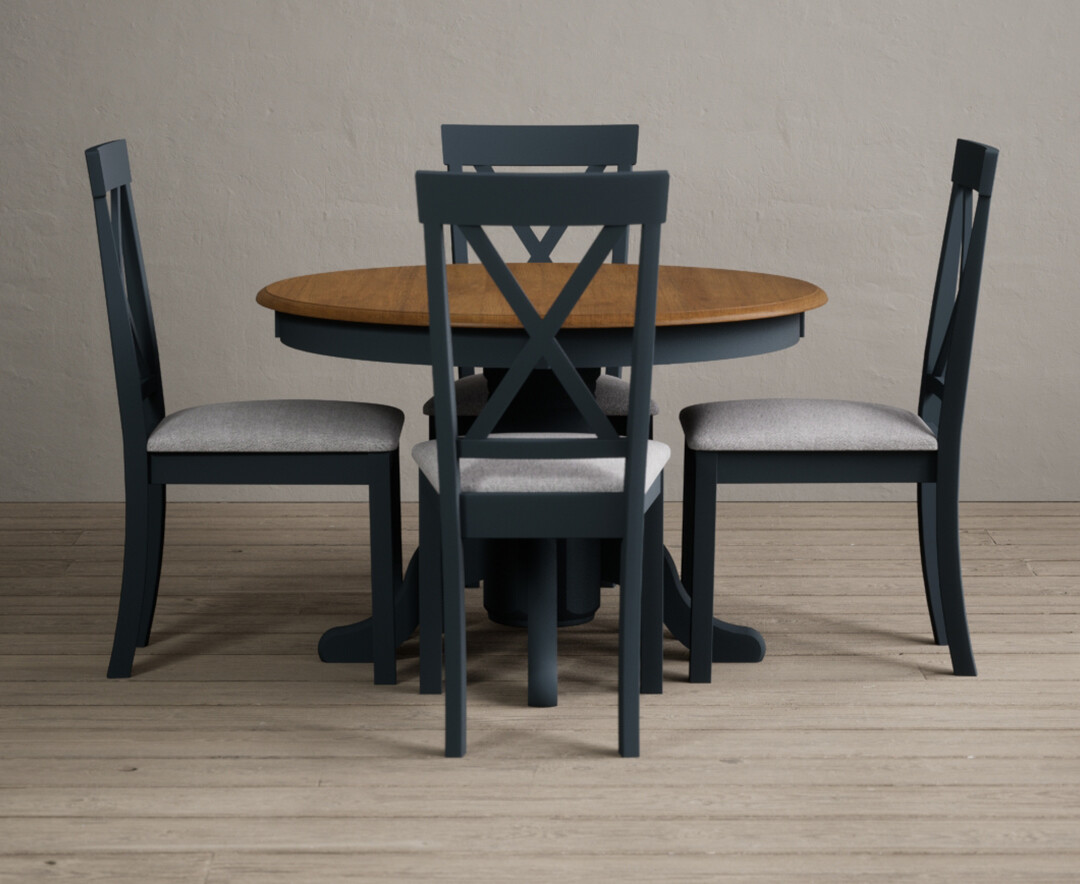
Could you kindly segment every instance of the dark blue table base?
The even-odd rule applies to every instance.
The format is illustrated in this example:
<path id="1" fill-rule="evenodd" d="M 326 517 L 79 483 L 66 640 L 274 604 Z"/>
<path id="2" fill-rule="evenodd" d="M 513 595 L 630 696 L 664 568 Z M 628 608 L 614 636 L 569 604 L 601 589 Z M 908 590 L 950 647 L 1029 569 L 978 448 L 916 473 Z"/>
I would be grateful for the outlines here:
<path id="1" fill-rule="evenodd" d="M 318 653 L 321 661 L 331 663 L 370 663 L 374 661 L 373 652 L 372 621 L 370 617 L 354 623 L 333 627 L 324 632 L 318 643 Z M 419 559 L 415 552 L 409 563 L 401 585 L 395 590 L 395 646 L 399 646 L 409 639 L 417 628 L 419 611 L 418 600 L 418 584 Z"/>
<path id="2" fill-rule="evenodd" d="M 373 661 L 371 622 L 369 618 L 355 623 L 331 628 L 322 635 L 318 647 L 320 661 L 331 663 L 368 663 Z M 714 662 L 759 662 L 765 657 L 765 642 L 761 634 L 752 628 L 733 624 L 714 618 L 712 658 Z M 671 634 L 685 646 L 689 647 L 690 627 L 690 598 L 681 582 L 674 562 L 666 548 L 664 554 L 664 622 Z M 412 635 L 418 624 L 418 556 L 414 554 L 395 598 L 395 644 L 400 645 Z M 576 622 L 586 622 L 592 615 L 580 614 L 584 618 Z"/>

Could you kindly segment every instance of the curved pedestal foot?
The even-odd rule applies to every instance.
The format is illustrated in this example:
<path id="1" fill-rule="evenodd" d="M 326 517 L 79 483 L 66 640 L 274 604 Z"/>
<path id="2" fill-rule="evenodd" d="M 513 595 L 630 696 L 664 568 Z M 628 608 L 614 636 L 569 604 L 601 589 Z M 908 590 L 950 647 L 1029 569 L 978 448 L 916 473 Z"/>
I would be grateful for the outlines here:
<path id="1" fill-rule="evenodd" d="M 373 661 L 372 621 L 368 618 L 354 623 L 330 628 L 321 636 L 318 646 L 319 660 L 329 663 L 369 663 Z M 395 646 L 399 646 L 411 636 L 418 624 L 418 557 L 415 553 L 410 561 L 403 580 L 395 594 Z"/>
<path id="2" fill-rule="evenodd" d="M 713 641 L 712 662 L 759 662 L 765 657 L 765 641 L 760 633 L 753 628 L 732 624 L 713 618 Z M 665 547 L 664 554 L 664 622 L 674 637 L 688 648 L 690 637 L 690 597 L 682 584 L 675 563 Z"/>

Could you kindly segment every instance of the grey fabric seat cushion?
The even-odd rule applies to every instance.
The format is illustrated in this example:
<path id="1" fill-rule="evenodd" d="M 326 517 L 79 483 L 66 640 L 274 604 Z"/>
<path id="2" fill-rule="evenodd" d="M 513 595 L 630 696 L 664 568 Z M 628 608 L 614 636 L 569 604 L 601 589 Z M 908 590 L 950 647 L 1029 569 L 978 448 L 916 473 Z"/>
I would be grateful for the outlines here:
<path id="1" fill-rule="evenodd" d="M 630 387 L 628 380 L 602 373 L 598 378 L 595 390 L 596 399 L 605 415 L 624 416 L 628 414 Z M 478 415 L 487 401 L 489 392 L 486 379 L 481 372 L 458 379 L 455 383 L 458 416 L 474 417 Z M 423 414 L 430 416 L 434 413 L 434 398 L 429 398 L 423 407 Z M 650 414 L 657 415 L 659 411 L 656 401 L 650 400 Z"/>
<path id="2" fill-rule="evenodd" d="M 624 462 L 621 458 L 547 459 L 511 459 L 463 458 L 460 463 L 462 492 L 467 493 L 540 493 L 619 492 L 623 490 Z M 432 440 L 418 444 L 411 451 L 419 469 L 438 492 L 439 488 L 436 441 Z M 649 441 L 646 462 L 646 488 L 659 477 L 671 454 L 669 447 L 664 443 Z M 520 436 L 543 437 L 542 434 L 510 434 L 495 434 L 491 438 Z M 581 434 L 548 434 L 562 438 L 587 437 Z"/>
<path id="3" fill-rule="evenodd" d="M 398 447 L 404 416 L 399 409 L 386 405 L 330 400 L 257 400 L 204 405 L 182 410 L 166 416 L 150 435 L 146 448 L 152 453 L 236 453 L 339 452 L 363 453 L 392 451 Z"/>
<path id="4" fill-rule="evenodd" d="M 937 439 L 925 422 L 914 413 L 887 405 L 841 400 L 779 398 L 713 402 L 690 406 L 679 413 L 688 446 L 692 451 L 931 451 L 937 449 Z"/>

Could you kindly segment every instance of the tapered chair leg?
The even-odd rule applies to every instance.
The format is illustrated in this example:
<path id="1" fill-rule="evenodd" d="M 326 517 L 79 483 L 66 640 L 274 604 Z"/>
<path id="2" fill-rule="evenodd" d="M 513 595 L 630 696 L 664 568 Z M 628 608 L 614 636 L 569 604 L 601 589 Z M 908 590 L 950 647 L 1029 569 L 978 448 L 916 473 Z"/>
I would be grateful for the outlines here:
<path id="1" fill-rule="evenodd" d="M 467 696 L 466 659 L 466 630 L 464 606 L 464 579 L 460 535 L 448 536 L 447 532 L 452 529 L 443 524 L 444 541 L 442 574 L 443 584 L 443 615 L 445 635 L 446 694 L 445 703 L 445 757 L 464 757 L 466 750 L 466 712 Z"/>
<path id="2" fill-rule="evenodd" d="M 713 654 L 713 632 L 716 505 L 716 455 L 710 452 L 688 451 L 688 461 L 692 474 L 690 482 L 692 491 L 689 501 L 684 500 L 684 532 L 687 512 L 689 513 L 692 552 L 691 556 L 690 579 L 685 585 L 691 599 L 690 652 L 689 680 L 694 683 L 707 683 L 711 681 Z"/>
<path id="3" fill-rule="evenodd" d="M 395 591 L 401 580 L 399 551 L 395 556 L 395 540 L 400 551 L 400 531 L 394 528 L 394 494 L 392 486 L 397 483 L 396 464 L 388 463 L 385 473 L 372 479 L 369 485 L 369 511 L 371 562 L 372 622 L 372 640 L 374 684 L 396 684 Z"/>
<path id="4" fill-rule="evenodd" d="M 681 516 L 681 552 L 680 575 L 684 587 L 691 587 L 693 580 L 693 556 L 694 548 L 693 515 L 696 492 L 696 453 L 684 446 L 683 501 Z"/>
<path id="5" fill-rule="evenodd" d="M 602 551 L 602 542 L 593 539 L 570 538 L 557 540 L 559 616 L 571 620 L 591 617 L 600 605 L 600 593 L 603 582 Z"/>
<path id="6" fill-rule="evenodd" d="M 959 542 L 958 497 L 958 486 L 955 480 L 945 484 L 939 476 L 936 505 L 936 528 L 939 583 L 945 630 L 948 640 L 950 656 L 955 675 L 973 676 L 977 673 L 970 640 L 963 594 Z"/>
<path id="7" fill-rule="evenodd" d="M 464 543 L 464 563 L 466 586 L 473 588 L 479 587 L 484 574 L 484 566 L 486 558 L 486 545 L 484 540 L 480 538 L 467 538 Z"/>
<path id="8" fill-rule="evenodd" d="M 399 450 L 395 449 L 390 454 L 390 513 L 392 568 L 396 579 L 400 579 L 403 575 L 402 534 L 401 499 L 400 464 L 400 457 Z"/>
<path id="9" fill-rule="evenodd" d="M 140 613 L 138 647 L 144 647 L 148 644 L 157 602 L 163 551 L 166 507 L 166 486 L 162 484 L 147 485 L 146 572 L 142 605 Z"/>
<path id="10" fill-rule="evenodd" d="M 119 607 L 112 651 L 107 673 L 108 678 L 130 678 L 137 642 L 139 638 L 141 611 L 151 603 L 147 589 L 147 550 L 149 498 L 149 485 L 144 482 L 127 482 L 125 509 L 125 539 L 123 572 Z"/>
<path id="11" fill-rule="evenodd" d="M 426 479 L 420 476 L 419 527 L 419 672 L 420 694 L 438 694 L 442 692 L 443 672 L 443 610 L 441 552 L 438 518 L 438 497 Z"/>
<path id="12" fill-rule="evenodd" d="M 663 496 L 661 492 L 645 515 L 642 587 L 641 668 L 641 693 L 662 693 L 663 685 Z"/>
<path id="13" fill-rule="evenodd" d="M 555 707 L 558 701 L 557 647 L 558 641 L 558 581 L 556 563 L 556 541 L 530 540 L 520 541 L 517 548 L 528 555 L 528 570 L 532 576 L 527 600 L 528 662 L 528 705 L 532 707 Z"/>
<path id="14" fill-rule="evenodd" d="M 918 525 L 922 566 L 926 597 L 935 643 L 939 645 L 948 645 L 941 599 L 937 545 L 936 512 L 937 487 L 935 483 L 918 483 L 917 488 Z"/>
<path id="15" fill-rule="evenodd" d="M 618 687 L 618 743 L 620 757 L 640 757 L 640 696 L 642 576 L 642 533 L 624 538 L 620 586 Z"/>

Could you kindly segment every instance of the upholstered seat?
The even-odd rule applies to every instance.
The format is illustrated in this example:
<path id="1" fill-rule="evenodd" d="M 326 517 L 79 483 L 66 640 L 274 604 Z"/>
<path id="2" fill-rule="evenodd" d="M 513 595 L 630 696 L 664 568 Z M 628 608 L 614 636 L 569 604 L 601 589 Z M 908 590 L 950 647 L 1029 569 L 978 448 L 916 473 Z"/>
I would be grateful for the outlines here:
<path id="1" fill-rule="evenodd" d="M 625 417 L 628 413 L 630 390 L 629 380 L 609 374 L 600 374 L 596 381 L 595 396 L 600 407 L 606 415 Z M 489 393 L 487 378 L 481 372 L 458 379 L 455 385 L 455 390 L 457 397 L 457 412 L 459 417 L 474 417 L 478 415 L 487 401 Z M 431 417 L 434 413 L 434 397 L 427 399 L 423 407 L 423 414 Z M 655 400 L 650 400 L 650 414 L 654 416 L 659 413 L 659 408 Z"/>
<path id="2" fill-rule="evenodd" d="M 461 493 L 619 493 L 623 491 L 625 462 L 623 458 L 528 459 L 463 458 L 459 461 Z M 438 493 L 439 485 L 436 441 L 427 441 L 414 446 L 412 454 L 421 472 Z M 660 476 L 670 457 L 671 451 L 667 444 L 649 440 L 646 457 L 646 485 L 651 486 Z M 495 434 L 489 438 L 543 438 L 536 435 L 516 434 Z M 553 438 L 590 438 L 579 434 L 548 434 Z"/>
<path id="3" fill-rule="evenodd" d="M 720 451 L 932 451 L 937 449 L 937 437 L 925 422 L 914 413 L 891 406 L 846 400 L 777 398 L 725 401 L 699 404 L 683 409 L 680 419 L 688 448 L 692 450 Z"/>
<path id="4" fill-rule="evenodd" d="M 249 453 L 323 452 L 387 452 L 397 448 L 404 417 L 399 409 L 384 405 L 359 402 L 322 400 L 254 400 L 203 405 L 177 411 L 165 417 L 151 433 L 147 442 L 147 450 L 152 453 L 238 452 Z"/>

